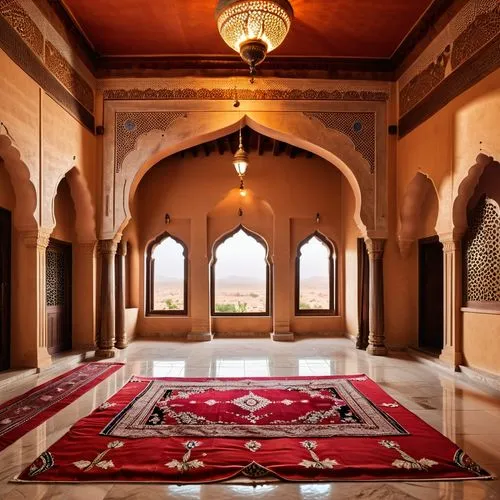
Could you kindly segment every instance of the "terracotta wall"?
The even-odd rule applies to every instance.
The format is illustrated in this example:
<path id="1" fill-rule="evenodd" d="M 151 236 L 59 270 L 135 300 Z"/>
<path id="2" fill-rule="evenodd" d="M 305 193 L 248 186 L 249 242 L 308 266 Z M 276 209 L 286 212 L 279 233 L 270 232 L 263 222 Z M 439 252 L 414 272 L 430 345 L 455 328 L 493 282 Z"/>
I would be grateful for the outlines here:
<path id="1" fill-rule="evenodd" d="M 40 346 L 42 306 L 39 299 L 45 284 L 35 277 L 44 275 L 42 260 L 38 259 L 36 246 L 30 246 L 19 230 L 35 232 L 40 226 L 48 234 L 54 229 L 52 236 L 67 241 L 95 242 L 95 202 L 100 180 L 96 163 L 96 137 L 51 98 L 4 53 L 0 51 L 0 114 L 3 125 L 0 129 L 0 156 L 10 154 L 9 163 L 0 175 L 0 205 L 5 203 L 6 171 L 17 195 L 13 212 L 15 257 L 12 268 L 13 289 L 12 298 L 12 367 L 50 365 L 50 359 Z M 73 287 L 74 301 L 79 306 L 73 309 L 74 345 L 93 345 L 96 330 L 95 311 L 96 298 L 95 275 L 95 256 L 80 245 L 73 254 L 78 271 L 74 275 L 80 286 Z M 79 174 L 71 188 L 66 181 L 60 182 L 72 168 Z"/>
<path id="2" fill-rule="evenodd" d="M 348 336 L 354 339 L 358 332 L 358 271 L 357 240 L 361 234 L 353 219 L 355 207 L 355 200 L 351 189 L 344 177 L 342 180 L 342 202 L 344 242 L 345 276 L 345 314 L 346 332 Z"/>
<path id="3" fill-rule="evenodd" d="M 500 70 L 497 70 L 458 97 L 409 134 L 397 142 L 397 173 L 396 204 L 391 205 L 399 216 L 408 186 L 418 172 L 425 174 L 435 186 L 436 197 L 432 194 L 421 205 L 418 238 L 436 234 L 445 235 L 452 232 L 457 222 L 453 209 L 465 179 L 474 168 L 478 154 L 483 153 L 498 160 L 500 156 L 500 144 L 498 140 L 500 133 Z M 388 339 L 416 344 L 418 301 L 417 249 L 415 242 L 406 258 L 396 251 L 386 257 L 385 268 L 389 266 L 402 271 L 399 276 L 394 273 L 386 274 L 386 293 L 397 299 L 397 304 L 386 304 L 386 330 Z M 500 368 L 491 361 L 500 357 L 500 337 L 492 332 L 500 333 L 500 315 L 483 315 L 463 312 L 464 357 L 467 363 L 479 369 L 500 373 Z M 389 244 L 397 248 L 396 242 L 390 242 L 395 235 L 390 238 Z M 496 179 L 500 175 L 497 170 Z"/>
<path id="4" fill-rule="evenodd" d="M 344 302 L 341 298 L 338 317 L 294 317 L 294 292 L 295 252 L 300 241 L 317 229 L 333 241 L 338 249 L 339 297 L 343 298 L 344 284 L 342 176 L 338 170 L 326 161 L 318 158 L 311 159 L 251 155 L 249 168 L 245 181 L 248 191 L 247 198 L 240 197 L 237 187 L 239 182 L 228 155 L 220 156 L 213 153 L 210 157 L 184 158 L 176 157 L 165 159 L 147 173 L 142 180 L 133 202 L 132 223 L 124 231 L 124 237 L 133 241 L 133 232 L 137 233 L 139 259 L 129 260 L 131 267 L 130 276 L 139 275 L 139 314 L 137 330 L 140 335 L 185 333 L 191 330 L 191 317 L 144 317 L 144 266 L 146 245 L 165 230 L 182 239 L 188 247 L 190 258 L 190 283 L 207 282 L 206 295 L 198 295 L 208 313 L 208 269 L 214 243 L 223 235 L 241 224 L 263 237 L 267 243 L 274 276 L 274 293 L 273 314 L 286 315 L 292 330 L 301 333 L 322 331 L 343 334 L 345 327 Z M 273 330 L 273 318 L 231 318 L 217 317 L 212 320 L 212 329 L 216 332 L 244 332 L 267 333 Z M 194 251 L 201 251 L 207 262 L 206 267 L 193 270 Z M 168 211 L 172 222 L 165 226 L 165 215 Z M 194 240 L 201 241 L 202 249 L 195 249 Z M 319 225 L 314 221 L 317 211 L 320 215 Z M 189 311 L 193 309 L 192 298 L 189 303 Z M 240 207 L 243 212 L 242 216 L 237 215 Z M 350 189 L 346 182 L 343 190 Z"/>

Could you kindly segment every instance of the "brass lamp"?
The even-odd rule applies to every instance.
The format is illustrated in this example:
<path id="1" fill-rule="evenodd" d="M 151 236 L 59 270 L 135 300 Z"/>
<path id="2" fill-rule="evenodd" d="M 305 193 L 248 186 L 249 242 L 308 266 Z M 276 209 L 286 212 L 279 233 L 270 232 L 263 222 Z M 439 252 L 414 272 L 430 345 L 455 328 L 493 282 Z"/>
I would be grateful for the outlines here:
<path id="1" fill-rule="evenodd" d="M 240 178 L 240 196 L 246 196 L 246 190 L 245 190 L 243 178 L 247 170 L 249 163 L 249 157 L 247 152 L 244 148 L 242 142 L 242 136 L 241 127 L 240 125 L 239 136 L 239 145 L 238 149 L 234 155 L 233 160 L 233 165 L 237 173 Z"/>
<path id="2" fill-rule="evenodd" d="M 284 40 L 289 30 L 293 16 L 293 10 L 288 0 L 219 0 L 215 14 L 220 35 L 231 48 L 240 54 L 241 58 L 249 65 L 252 81 L 256 71 L 256 67 L 263 62 L 267 54 L 278 47 Z"/>

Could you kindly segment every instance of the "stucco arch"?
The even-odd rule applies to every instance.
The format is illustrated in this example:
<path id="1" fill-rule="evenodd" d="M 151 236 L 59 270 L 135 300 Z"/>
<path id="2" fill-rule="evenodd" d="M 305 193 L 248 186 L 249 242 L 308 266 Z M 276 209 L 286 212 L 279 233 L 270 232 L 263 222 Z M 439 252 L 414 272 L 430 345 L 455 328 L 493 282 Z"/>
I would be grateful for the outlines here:
<path id="1" fill-rule="evenodd" d="M 30 171 L 28 167 L 22 159 L 19 151 L 12 143 L 11 139 L 7 135 L 0 134 L 0 157 L 3 159 L 5 168 L 9 175 L 15 195 L 16 203 L 14 213 L 14 224 L 18 229 L 25 230 L 36 230 L 38 226 L 37 218 L 38 214 L 37 207 L 37 190 L 31 179 Z"/>
<path id="2" fill-rule="evenodd" d="M 354 192 L 356 207 L 354 217 L 356 223 L 363 234 L 378 228 L 375 218 L 375 178 L 370 172 L 369 164 L 355 148 L 351 140 L 345 135 L 335 130 L 327 128 L 320 122 L 307 116 L 301 112 L 257 112 L 248 112 L 242 118 L 238 113 L 224 112 L 213 112 L 209 113 L 191 112 L 175 120 L 167 131 L 154 130 L 139 137 L 136 142 L 134 150 L 127 154 L 123 162 L 120 172 L 115 174 L 114 192 L 114 217 L 112 234 L 104 229 L 104 238 L 110 238 L 122 231 L 130 219 L 130 203 L 140 181 L 147 171 L 160 160 L 177 152 L 204 142 L 217 139 L 237 130 L 242 123 L 267 136 L 313 152 L 336 166 L 345 176 Z"/>
<path id="3" fill-rule="evenodd" d="M 55 217 L 55 199 L 58 187 L 63 178 L 67 178 L 66 179 L 70 188 L 71 195 L 75 208 L 76 217 L 75 222 L 75 231 L 78 243 L 90 243 L 96 241 L 96 224 L 95 209 L 92 202 L 92 197 L 86 179 L 77 167 L 73 166 L 69 171 L 59 177 L 55 185 L 54 191 L 51 198 L 51 207 L 52 227 L 55 227 L 56 222 Z"/>
<path id="4" fill-rule="evenodd" d="M 406 188 L 403 198 L 400 211 L 400 227 L 398 233 L 398 244 L 402 255 L 407 255 L 413 242 L 417 239 L 422 220 L 424 215 L 423 208 L 428 197 L 433 196 L 437 202 L 439 208 L 439 197 L 437 191 L 433 182 L 429 176 L 422 172 L 417 172 Z M 434 225 L 436 227 L 437 220 L 437 216 Z"/>
<path id="5" fill-rule="evenodd" d="M 481 176 L 485 168 L 490 165 L 495 161 L 493 157 L 481 153 L 476 157 L 476 162 L 461 178 L 457 179 L 459 183 L 456 197 L 453 201 L 452 219 L 453 223 L 453 232 L 458 236 L 463 235 L 468 227 L 467 216 L 467 208 L 469 201 L 473 194 Z"/>

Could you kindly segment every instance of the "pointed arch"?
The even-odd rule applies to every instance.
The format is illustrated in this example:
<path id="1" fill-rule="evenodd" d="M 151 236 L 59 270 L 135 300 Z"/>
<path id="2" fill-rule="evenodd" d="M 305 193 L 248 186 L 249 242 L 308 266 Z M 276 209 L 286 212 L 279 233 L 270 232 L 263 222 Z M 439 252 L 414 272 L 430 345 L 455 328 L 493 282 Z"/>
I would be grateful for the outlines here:
<path id="1" fill-rule="evenodd" d="M 113 186 L 109 181 L 108 194 L 113 196 L 114 215 L 104 213 L 103 228 L 104 237 L 109 237 L 122 231 L 130 219 L 130 204 L 140 181 L 147 171 L 162 159 L 182 150 L 204 142 L 217 139 L 237 130 L 241 125 L 247 125 L 258 132 L 275 139 L 312 152 L 336 166 L 345 176 L 354 192 L 355 200 L 355 210 L 354 219 L 362 234 L 378 229 L 384 230 L 385 222 L 377 220 L 375 208 L 375 176 L 371 174 L 368 162 L 356 148 L 348 136 L 336 130 L 327 128 L 317 120 L 312 120 L 303 113 L 294 111 L 285 113 L 273 112 L 249 112 L 241 119 L 237 114 L 224 112 L 203 113 L 191 112 L 173 122 L 167 131 L 156 130 L 143 134 L 136 140 L 135 147 L 124 159 L 120 172 L 115 174 Z"/>
<path id="2" fill-rule="evenodd" d="M 437 202 L 439 208 L 439 198 L 434 184 L 429 176 L 422 172 L 417 172 L 407 187 L 402 202 L 400 212 L 400 226 L 398 234 L 398 242 L 402 256 L 406 254 L 414 241 L 417 239 L 422 220 L 425 215 L 422 210 L 430 196 L 434 197 Z M 437 222 L 437 216 L 434 225 L 435 226 Z"/>
<path id="3" fill-rule="evenodd" d="M 96 232 L 96 212 L 86 178 L 75 165 L 70 170 L 59 176 L 54 188 L 51 199 L 52 223 L 54 228 L 56 223 L 55 212 L 55 199 L 57 194 L 57 190 L 64 177 L 68 183 L 75 210 L 76 217 L 75 222 L 75 231 L 78 243 L 88 243 L 96 241 L 97 237 Z"/>
<path id="4" fill-rule="evenodd" d="M 16 200 L 16 204 L 14 212 L 14 225 L 20 229 L 25 230 L 33 230 L 37 229 L 38 225 L 37 219 L 38 215 L 37 194 L 37 189 L 31 178 L 31 173 L 28 167 L 21 158 L 21 154 L 18 149 L 14 146 L 10 137 L 0 134 L 0 156 L 4 161 L 4 166 L 10 177 Z"/>
<path id="5" fill-rule="evenodd" d="M 456 197 L 453 202 L 453 214 L 452 212 L 453 228 L 454 232 L 459 235 L 463 235 L 467 229 L 468 225 L 467 216 L 467 209 L 469 201 L 473 195 L 485 168 L 496 161 L 493 157 L 481 153 L 476 157 L 476 162 L 466 173 L 466 174 L 459 183 Z"/>
<path id="6" fill-rule="evenodd" d="M 188 249 L 186 245 L 183 241 L 166 230 L 149 242 L 146 248 L 146 316 L 169 315 L 188 315 Z M 155 295 L 155 266 L 155 260 L 154 253 L 157 248 L 168 239 L 170 239 L 177 244 L 181 246 L 182 250 L 183 266 L 182 265 L 183 272 L 182 299 L 183 303 L 181 308 L 176 307 L 175 300 L 170 298 L 166 309 L 156 309 L 156 305 L 157 301 Z"/>
<path id="7" fill-rule="evenodd" d="M 315 231 L 298 243 L 297 248 L 295 262 L 295 315 L 319 315 L 323 316 L 328 315 L 335 315 L 337 310 L 337 292 L 338 288 L 337 279 L 337 249 L 335 243 L 319 231 Z M 328 303 L 328 307 L 313 308 L 307 303 L 308 308 L 301 302 L 301 260 L 303 248 L 314 240 L 317 240 L 326 247 L 328 253 L 327 258 L 327 275 Z"/>
<path id="8" fill-rule="evenodd" d="M 253 316 L 269 316 L 271 313 L 271 283 L 272 269 L 269 257 L 269 247 L 265 239 L 257 233 L 249 229 L 240 223 L 232 230 L 220 236 L 214 243 L 212 249 L 212 256 L 210 264 L 210 292 L 211 312 L 212 316 L 232 316 L 236 315 Z M 222 245 L 229 239 L 239 233 L 240 231 L 254 240 L 264 248 L 265 272 L 265 304 L 264 311 L 255 312 L 243 310 L 241 311 L 217 311 L 216 302 L 216 276 L 217 252 L 218 248 Z"/>

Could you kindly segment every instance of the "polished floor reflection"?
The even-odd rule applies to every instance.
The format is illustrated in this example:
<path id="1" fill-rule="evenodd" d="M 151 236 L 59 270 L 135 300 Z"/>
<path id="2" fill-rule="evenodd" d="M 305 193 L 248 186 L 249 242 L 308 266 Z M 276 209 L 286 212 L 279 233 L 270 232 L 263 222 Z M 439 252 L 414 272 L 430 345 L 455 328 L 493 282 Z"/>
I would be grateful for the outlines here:
<path id="1" fill-rule="evenodd" d="M 485 468 L 496 475 L 500 475 L 500 395 L 486 389 L 471 385 L 459 374 L 448 373 L 420 364 L 403 354 L 386 357 L 372 357 L 361 351 L 356 351 L 349 340 L 324 338 L 301 340 L 291 343 L 277 343 L 267 339 L 232 339 L 224 338 L 205 343 L 138 341 L 119 353 L 119 359 L 127 362 L 123 368 L 40 426 L 0 453 L 0 496 L 1 500 L 20 499 L 100 500 L 105 499 L 161 499 L 165 498 L 222 500 L 235 498 L 312 499 L 459 499 L 467 500 L 500 498 L 500 481 L 475 481 L 396 483 L 346 483 L 312 484 L 274 483 L 256 487 L 228 484 L 217 484 L 200 486 L 91 484 L 80 485 L 46 484 L 16 484 L 7 482 L 68 430 L 73 423 L 88 414 L 120 388 L 132 374 L 151 376 L 194 377 L 291 376 L 295 375 L 318 376 L 322 375 L 366 373 L 402 404 L 460 445 Z M 2 390 L 0 394 L 0 402 L 7 400 L 69 369 L 65 366 L 40 376 L 31 375 Z"/>

